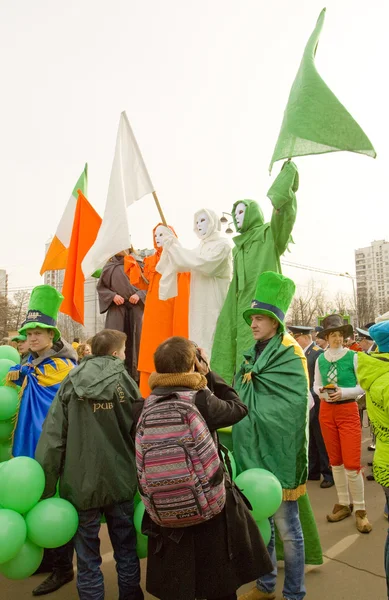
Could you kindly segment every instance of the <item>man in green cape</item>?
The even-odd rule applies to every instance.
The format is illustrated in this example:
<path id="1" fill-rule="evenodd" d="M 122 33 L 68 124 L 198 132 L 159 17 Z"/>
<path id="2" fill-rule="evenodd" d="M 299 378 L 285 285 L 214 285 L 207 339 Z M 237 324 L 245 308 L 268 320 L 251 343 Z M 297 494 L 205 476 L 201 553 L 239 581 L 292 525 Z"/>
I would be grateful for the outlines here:
<path id="1" fill-rule="evenodd" d="M 272 573 L 258 579 L 256 586 L 239 600 L 250 600 L 275 599 L 277 564 L 275 548 L 275 524 L 284 545 L 285 575 L 283 594 L 284 600 L 302 600 L 306 593 L 304 583 L 304 565 L 305 561 L 304 540 L 299 514 L 298 498 L 306 494 L 306 483 L 308 471 L 307 441 L 308 421 L 308 377 L 306 359 L 302 350 L 295 340 L 285 332 L 284 319 L 295 291 L 294 282 L 278 273 L 265 272 L 258 279 L 255 296 L 250 308 L 243 313 L 246 329 L 249 324 L 256 344 L 244 354 L 244 361 L 236 377 L 236 389 L 241 399 L 249 408 L 249 415 L 233 428 L 233 440 L 234 454 L 238 468 L 242 471 L 252 468 L 261 468 L 271 471 L 279 480 L 283 489 L 282 505 L 271 520 L 272 536 L 268 548 L 274 567 Z"/>
<path id="2" fill-rule="evenodd" d="M 238 235 L 233 238 L 235 246 L 233 250 L 233 275 L 225 301 L 217 323 L 212 351 L 211 364 L 214 371 L 219 373 L 230 385 L 242 360 L 243 353 L 252 344 L 252 336 L 243 319 L 243 313 L 253 298 L 258 277 L 262 273 L 266 271 L 281 272 L 280 258 L 291 241 L 291 233 L 296 219 L 297 205 L 295 192 L 298 188 L 298 172 L 294 162 L 286 161 L 267 194 L 273 205 L 273 213 L 270 223 L 265 223 L 262 211 L 255 200 L 240 200 L 233 205 L 232 215 Z"/>

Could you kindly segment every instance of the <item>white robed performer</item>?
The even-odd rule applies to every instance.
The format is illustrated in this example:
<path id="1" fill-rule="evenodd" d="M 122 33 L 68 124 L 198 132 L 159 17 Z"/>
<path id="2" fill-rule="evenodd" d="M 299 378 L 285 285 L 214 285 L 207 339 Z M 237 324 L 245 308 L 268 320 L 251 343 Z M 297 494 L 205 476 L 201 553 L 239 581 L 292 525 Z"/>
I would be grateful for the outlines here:
<path id="1" fill-rule="evenodd" d="M 232 272 L 232 253 L 230 244 L 227 238 L 221 236 L 221 227 L 219 218 L 214 211 L 207 209 L 202 209 L 194 214 L 194 230 L 201 243 L 194 249 L 187 249 L 182 247 L 177 238 L 171 237 L 165 241 L 161 258 L 157 266 L 157 271 L 162 275 L 159 288 L 159 296 L 160 300 L 166 300 L 177 295 L 177 278 L 176 273 L 191 271 L 189 311 L 189 338 L 198 344 L 210 356 L 216 324 L 228 290 Z"/>

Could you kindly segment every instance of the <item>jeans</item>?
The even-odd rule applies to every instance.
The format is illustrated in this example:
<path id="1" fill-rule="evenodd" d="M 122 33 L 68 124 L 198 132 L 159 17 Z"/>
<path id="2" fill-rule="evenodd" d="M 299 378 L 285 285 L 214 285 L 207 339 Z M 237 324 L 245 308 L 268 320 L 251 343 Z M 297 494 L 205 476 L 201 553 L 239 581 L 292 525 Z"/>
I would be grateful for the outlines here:
<path id="1" fill-rule="evenodd" d="M 305 559 L 304 540 L 299 516 L 298 501 L 283 501 L 279 509 L 271 520 L 272 537 L 267 548 L 273 564 L 273 571 L 257 580 L 257 588 L 263 592 L 271 593 L 275 591 L 277 571 L 277 562 L 275 548 L 275 532 L 274 523 L 276 524 L 279 534 L 284 546 L 285 578 L 283 590 L 283 595 L 286 600 L 301 600 L 305 597 L 306 593 L 304 582 L 304 569 Z"/>
<path id="2" fill-rule="evenodd" d="M 388 531 L 385 545 L 384 556 L 384 563 L 386 575 L 387 591 L 387 596 L 389 600 L 389 528 Z M 389 508 L 389 487 L 383 487 L 384 492 L 386 497 L 386 507 Z"/>
<path id="3" fill-rule="evenodd" d="M 105 514 L 110 539 L 112 544 L 118 577 L 119 595 L 119 600 L 143 600 L 144 596 L 140 586 L 140 567 L 136 549 L 136 534 L 133 522 L 133 501 L 79 512 L 79 526 L 74 541 L 77 558 L 77 587 L 80 600 L 104 600 L 104 580 L 100 567 L 102 560 L 100 554 L 100 544 L 99 535 L 101 514 Z"/>

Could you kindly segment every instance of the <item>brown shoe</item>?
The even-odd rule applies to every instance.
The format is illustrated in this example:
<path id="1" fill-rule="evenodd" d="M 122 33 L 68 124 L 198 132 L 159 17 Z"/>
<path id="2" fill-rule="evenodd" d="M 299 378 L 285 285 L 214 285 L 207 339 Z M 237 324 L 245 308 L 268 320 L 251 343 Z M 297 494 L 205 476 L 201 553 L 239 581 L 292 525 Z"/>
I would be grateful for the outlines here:
<path id="1" fill-rule="evenodd" d="M 350 516 L 351 516 L 352 511 L 349 506 L 337 504 L 336 503 L 331 514 L 327 515 L 327 521 L 332 522 L 337 522 L 342 520 Z"/>
<path id="2" fill-rule="evenodd" d="M 367 514 L 365 510 L 358 510 L 355 512 L 356 518 L 356 526 L 359 532 L 364 533 L 370 533 L 372 530 L 372 526 L 369 521 L 367 517 Z"/>
<path id="3" fill-rule="evenodd" d="M 256 587 L 254 587 L 248 592 L 238 597 L 238 600 L 275 600 L 276 598 L 276 593 L 274 592 L 269 593 L 263 592 Z"/>

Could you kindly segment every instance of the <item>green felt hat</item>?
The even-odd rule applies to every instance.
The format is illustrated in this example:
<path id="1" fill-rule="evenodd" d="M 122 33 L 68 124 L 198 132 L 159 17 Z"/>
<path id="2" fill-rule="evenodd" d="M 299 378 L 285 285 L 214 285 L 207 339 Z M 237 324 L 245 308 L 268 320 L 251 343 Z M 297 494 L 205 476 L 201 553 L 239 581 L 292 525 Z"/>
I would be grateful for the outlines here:
<path id="1" fill-rule="evenodd" d="M 26 318 L 19 330 L 19 334 L 25 335 L 28 329 L 33 329 L 37 327 L 54 330 L 54 342 L 58 341 L 61 336 L 60 332 L 57 328 L 57 320 L 59 308 L 64 298 L 62 294 L 53 287 L 48 285 L 41 285 L 34 288 L 31 294 Z"/>
<path id="2" fill-rule="evenodd" d="M 256 288 L 255 297 L 252 301 L 251 308 L 244 312 L 243 316 L 248 325 L 251 325 L 251 316 L 257 314 L 263 314 L 275 319 L 279 322 L 282 331 L 286 330 L 284 320 L 292 299 L 295 292 L 295 285 L 292 280 L 278 273 L 269 271 L 261 274 L 258 279 Z"/>
<path id="3" fill-rule="evenodd" d="M 20 335 L 14 336 L 11 340 L 11 341 L 16 342 L 23 342 L 27 340 L 27 339 L 26 335 L 22 335 L 18 334 Z"/>

